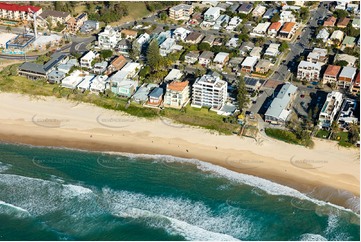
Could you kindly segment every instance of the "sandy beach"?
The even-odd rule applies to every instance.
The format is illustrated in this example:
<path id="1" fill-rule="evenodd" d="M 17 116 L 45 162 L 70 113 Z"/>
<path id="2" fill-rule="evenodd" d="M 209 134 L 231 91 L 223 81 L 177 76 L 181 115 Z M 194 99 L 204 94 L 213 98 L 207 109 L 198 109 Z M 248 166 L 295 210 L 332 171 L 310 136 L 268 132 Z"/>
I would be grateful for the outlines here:
<path id="1" fill-rule="evenodd" d="M 249 174 L 268 179 L 294 188 L 315 197 L 346 207 L 350 207 L 346 200 L 354 196 L 360 197 L 360 173 L 359 150 L 338 147 L 336 143 L 331 141 L 315 140 L 315 146 L 312 150 L 301 146 L 292 145 L 266 137 L 261 137 L 257 143 L 254 139 L 232 136 L 218 135 L 202 129 L 175 124 L 167 120 L 158 119 L 150 120 L 137 118 L 118 112 L 103 109 L 89 104 L 72 102 L 52 97 L 33 97 L 17 94 L 0 93 L 0 141 L 46 146 L 54 146 L 85 149 L 95 151 L 110 151 L 145 154 L 163 154 L 186 158 L 194 158 L 216 164 L 241 173 Z"/>

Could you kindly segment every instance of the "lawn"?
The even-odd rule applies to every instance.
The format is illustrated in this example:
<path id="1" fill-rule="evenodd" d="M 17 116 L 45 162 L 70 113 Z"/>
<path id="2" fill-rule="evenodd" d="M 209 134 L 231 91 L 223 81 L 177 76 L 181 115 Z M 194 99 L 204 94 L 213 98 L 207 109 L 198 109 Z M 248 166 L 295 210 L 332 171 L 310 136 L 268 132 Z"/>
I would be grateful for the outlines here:
<path id="1" fill-rule="evenodd" d="M 334 135 L 334 139 L 338 141 L 339 141 L 339 145 L 345 147 L 349 147 L 353 146 L 353 144 L 349 142 L 348 132 L 339 132 Z"/>
<path id="2" fill-rule="evenodd" d="M 329 131 L 323 130 L 319 130 L 316 135 L 316 137 L 325 139 L 328 138 L 328 137 L 330 133 Z"/>
<path id="3" fill-rule="evenodd" d="M 301 140 L 297 139 L 296 135 L 293 133 L 287 130 L 284 130 L 272 128 L 266 128 L 265 131 L 266 134 L 271 137 L 288 143 L 295 144 L 301 144 Z"/>
<path id="4" fill-rule="evenodd" d="M 146 8 L 145 2 L 123 2 L 123 4 L 127 6 L 129 11 L 129 15 L 122 18 L 118 21 L 111 24 L 111 25 L 116 26 L 118 25 L 126 22 L 138 20 L 143 18 L 144 17 L 148 16 L 151 12 Z"/>

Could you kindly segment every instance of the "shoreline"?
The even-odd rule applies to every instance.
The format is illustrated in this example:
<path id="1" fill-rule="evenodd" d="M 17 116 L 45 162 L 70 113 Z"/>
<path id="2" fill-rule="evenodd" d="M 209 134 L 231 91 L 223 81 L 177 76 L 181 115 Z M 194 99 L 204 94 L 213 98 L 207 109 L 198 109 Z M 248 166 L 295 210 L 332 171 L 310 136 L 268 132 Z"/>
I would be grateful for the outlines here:
<path id="1" fill-rule="evenodd" d="M 17 94 L 0 93 L 0 141 L 12 143 L 51 147 L 62 147 L 101 152 L 120 152 L 138 154 L 163 155 L 169 155 L 182 158 L 191 158 L 214 164 L 239 173 L 252 175 L 272 181 L 295 189 L 314 198 L 352 209 L 357 213 L 354 208 L 350 207 L 348 200 L 355 196 L 359 199 L 360 191 L 358 149 L 336 148 L 333 142 L 316 140 L 314 149 L 309 149 L 270 139 L 264 139 L 261 145 L 256 143 L 253 139 L 213 134 L 202 129 L 191 127 L 165 125 L 161 120 L 147 120 L 128 116 L 122 113 L 102 109 L 89 104 L 80 103 L 74 106 L 74 103 L 60 99 L 43 97 L 34 100 L 30 97 Z M 99 125 L 98 119 L 100 114 L 112 121 L 112 126 Z M 118 126 L 114 126 L 114 120 L 118 122 Z"/>

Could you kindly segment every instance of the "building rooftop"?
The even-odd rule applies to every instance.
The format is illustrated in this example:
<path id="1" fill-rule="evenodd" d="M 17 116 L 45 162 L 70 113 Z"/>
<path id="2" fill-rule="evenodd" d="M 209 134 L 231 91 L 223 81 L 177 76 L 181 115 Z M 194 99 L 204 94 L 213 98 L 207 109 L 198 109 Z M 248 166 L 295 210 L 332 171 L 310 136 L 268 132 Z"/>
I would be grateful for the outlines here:
<path id="1" fill-rule="evenodd" d="M 197 32 L 191 32 L 186 38 L 185 40 L 188 41 L 196 41 L 198 38 L 203 36 L 201 33 Z"/>
<path id="2" fill-rule="evenodd" d="M 351 45 L 355 43 L 356 39 L 355 37 L 347 36 L 346 36 L 343 41 L 342 44 L 343 45 Z"/>
<path id="3" fill-rule="evenodd" d="M 241 65 L 241 66 L 245 66 L 247 67 L 251 66 L 251 67 L 255 66 L 258 60 L 258 58 L 256 57 L 247 57 L 243 62 Z"/>
<path id="4" fill-rule="evenodd" d="M 347 26 L 350 21 L 350 18 L 345 17 L 343 18 L 342 18 L 338 21 L 337 26 Z"/>
<path id="5" fill-rule="evenodd" d="M 353 67 L 343 67 L 343 68 L 339 76 L 342 77 L 353 78 L 356 73 L 357 69 Z"/>
<path id="6" fill-rule="evenodd" d="M 163 95 L 163 89 L 159 87 L 154 88 L 151 92 L 150 91 L 149 97 L 159 98 L 160 97 Z"/>
<path id="7" fill-rule="evenodd" d="M 268 30 L 276 30 L 277 31 L 281 28 L 282 24 L 281 22 L 276 22 L 272 23 L 269 27 Z"/>
<path id="8" fill-rule="evenodd" d="M 187 10 L 189 10 L 194 7 L 191 5 L 184 4 L 180 4 L 175 6 L 174 6 L 169 9 L 171 10 L 178 11 L 183 9 Z"/>
<path id="9" fill-rule="evenodd" d="M 324 75 L 337 76 L 341 69 L 341 67 L 340 66 L 332 65 L 328 65 L 328 66 L 324 74 Z"/>
<path id="10" fill-rule="evenodd" d="M 178 91 L 180 92 L 184 90 L 189 84 L 189 81 L 177 82 L 179 81 L 175 81 L 171 82 L 171 83 L 167 85 L 167 89 L 174 91 Z"/>
<path id="11" fill-rule="evenodd" d="M 45 19 L 50 16 L 52 17 L 61 18 L 65 18 L 71 14 L 69 12 L 65 12 L 52 10 L 43 10 L 41 14 L 40 13 L 40 17 L 44 18 Z"/>
<path id="12" fill-rule="evenodd" d="M 297 23 L 291 22 L 286 22 L 283 26 L 281 30 L 281 32 L 286 32 L 288 33 L 292 31 L 292 30 L 296 24 Z"/>
<path id="13" fill-rule="evenodd" d="M 199 59 L 203 58 L 204 59 L 212 59 L 214 57 L 214 53 L 210 51 L 203 51 L 199 57 Z"/>
<path id="14" fill-rule="evenodd" d="M 29 9 L 34 12 L 36 12 L 40 10 L 42 8 L 38 7 L 29 5 L 24 5 L 12 4 L 8 3 L 0 2 L 0 9 L 2 9 L 10 11 L 14 11 L 29 12 Z"/>
<path id="15" fill-rule="evenodd" d="M 223 52 L 219 52 L 215 57 L 213 61 L 214 62 L 219 63 L 223 63 L 229 55 L 229 53 Z"/>

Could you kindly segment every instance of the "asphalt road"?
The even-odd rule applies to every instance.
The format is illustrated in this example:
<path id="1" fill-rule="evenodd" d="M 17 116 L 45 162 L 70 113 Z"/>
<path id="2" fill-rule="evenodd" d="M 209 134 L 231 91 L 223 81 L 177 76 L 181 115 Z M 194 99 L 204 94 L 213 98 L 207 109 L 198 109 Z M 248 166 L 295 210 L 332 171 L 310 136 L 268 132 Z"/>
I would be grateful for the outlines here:
<path id="1" fill-rule="evenodd" d="M 94 36 L 90 36 L 92 37 L 82 38 L 76 37 L 72 37 L 70 38 L 72 43 L 71 44 L 69 52 L 72 53 L 83 53 L 89 50 L 85 47 L 87 47 L 87 45 L 96 40 L 96 37 Z"/>
<path id="2" fill-rule="evenodd" d="M 281 63 L 278 69 L 270 78 L 270 79 L 278 81 L 286 81 L 286 77 L 290 76 L 290 72 L 297 72 L 297 59 L 301 56 L 305 49 L 312 48 L 310 41 L 312 32 L 311 28 L 315 28 L 318 26 L 317 21 L 323 19 L 328 15 L 328 8 L 327 10 L 322 3 L 316 10 L 310 11 L 311 16 L 309 22 L 303 30 L 301 34 L 299 39 L 294 43 L 289 43 L 290 51 L 286 58 L 284 63 Z"/>

